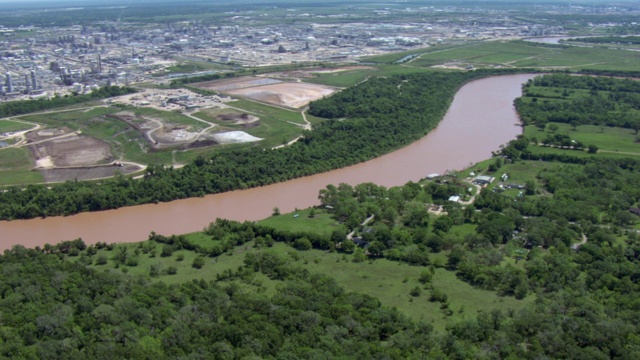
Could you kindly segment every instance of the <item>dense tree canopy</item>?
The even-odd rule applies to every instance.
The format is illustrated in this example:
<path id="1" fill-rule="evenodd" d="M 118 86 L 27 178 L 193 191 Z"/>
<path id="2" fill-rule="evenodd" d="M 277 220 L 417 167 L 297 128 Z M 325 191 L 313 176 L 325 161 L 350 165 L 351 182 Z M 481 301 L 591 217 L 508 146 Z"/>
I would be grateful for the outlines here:
<path id="1" fill-rule="evenodd" d="M 566 74 L 554 74 L 537 77 L 531 80 L 524 86 L 524 97 L 520 98 L 515 102 L 518 111 L 525 125 L 535 124 L 541 127 L 550 122 L 557 122 L 570 124 L 574 127 L 580 125 L 603 125 L 630 128 L 640 127 L 640 82 L 632 79 L 621 79 L 608 77 L 574 76 Z"/>

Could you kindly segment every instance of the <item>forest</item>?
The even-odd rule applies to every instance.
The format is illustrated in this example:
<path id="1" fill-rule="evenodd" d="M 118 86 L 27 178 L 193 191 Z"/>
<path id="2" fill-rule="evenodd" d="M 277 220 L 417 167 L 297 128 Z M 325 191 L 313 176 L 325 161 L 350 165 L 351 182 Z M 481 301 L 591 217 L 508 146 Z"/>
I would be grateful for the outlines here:
<path id="1" fill-rule="evenodd" d="M 482 70 L 460 73 L 424 73 L 372 78 L 362 84 L 345 90 L 333 96 L 310 104 L 309 114 L 330 119 L 312 130 L 303 132 L 303 140 L 284 148 L 273 150 L 254 148 L 231 151 L 206 157 L 202 156 L 180 169 L 150 165 L 143 179 L 135 180 L 119 176 L 114 179 L 102 181 L 98 184 L 87 182 L 68 182 L 48 188 L 44 186 L 30 185 L 23 189 L 14 187 L 0 194 L 0 219 L 18 219 L 73 214 L 86 211 L 96 211 L 140 204 L 161 202 L 270 184 L 347 166 L 374 158 L 417 140 L 437 125 L 444 115 L 456 90 L 466 82 L 477 78 L 516 72 L 509 70 Z"/>
<path id="2" fill-rule="evenodd" d="M 524 125 L 534 125 L 544 128 L 548 122 L 568 123 L 573 126 L 586 125 L 598 125 L 615 127 L 632 128 L 637 132 L 640 128 L 640 82 L 633 79 L 620 79 L 607 77 L 573 76 L 566 74 L 553 74 L 534 78 L 523 86 L 524 96 L 518 99 L 515 103 Z"/>

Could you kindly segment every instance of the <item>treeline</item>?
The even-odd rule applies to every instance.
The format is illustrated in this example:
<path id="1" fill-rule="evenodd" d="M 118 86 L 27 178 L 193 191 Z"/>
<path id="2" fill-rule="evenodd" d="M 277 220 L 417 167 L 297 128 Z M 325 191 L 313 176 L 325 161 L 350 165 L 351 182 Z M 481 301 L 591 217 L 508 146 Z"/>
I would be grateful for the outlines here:
<path id="1" fill-rule="evenodd" d="M 626 44 L 640 44 L 640 36 L 598 36 L 596 37 L 590 37 L 572 38 L 567 41 L 576 41 L 590 43 L 603 43 Z"/>
<path id="2" fill-rule="evenodd" d="M 549 122 L 569 123 L 575 126 L 582 125 L 603 125 L 640 129 L 640 116 L 636 115 L 640 108 L 640 82 L 629 79 L 620 79 L 607 77 L 573 76 L 566 74 L 553 74 L 539 77 L 529 80 L 523 88 L 525 95 L 514 102 L 524 124 L 529 125 L 534 124 L 542 128 Z"/>
<path id="3" fill-rule="evenodd" d="M 377 157 L 417 140 L 437 125 L 445 113 L 456 90 L 466 82 L 481 77 L 513 73 L 513 70 L 479 70 L 465 73 L 428 73 L 376 78 L 341 92 L 336 96 L 311 104 L 310 113 L 317 116 L 341 117 L 347 113 L 349 119 L 332 119 L 303 134 L 303 140 L 284 148 L 275 150 L 251 149 L 227 152 L 206 157 L 202 156 L 180 169 L 149 165 L 143 180 L 135 180 L 119 177 L 96 184 L 83 182 L 70 182 L 54 186 L 51 190 L 44 186 L 29 186 L 24 189 L 10 188 L 0 194 L 0 219 L 12 219 L 74 214 L 79 212 L 103 210 L 138 204 L 161 202 L 270 184 L 347 166 Z"/>
<path id="4" fill-rule="evenodd" d="M 626 70 L 615 70 L 593 69 L 581 69 L 576 73 L 587 75 L 611 76 L 616 77 L 636 78 L 640 78 L 640 71 Z"/>
<path id="5" fill-rule="evenodd" d="M 41 111 L 64 107 L 85 102 L 134 93 L 136 90 L 130 87 L 106 86 L 99 89 L 95 90 L 88 94 L 76 95 L 55 96 L 50 99 L 41 98 L 32 100 L 24 100 L 4 102 L 0 104 L 0 118 L 26 114 Z"/>

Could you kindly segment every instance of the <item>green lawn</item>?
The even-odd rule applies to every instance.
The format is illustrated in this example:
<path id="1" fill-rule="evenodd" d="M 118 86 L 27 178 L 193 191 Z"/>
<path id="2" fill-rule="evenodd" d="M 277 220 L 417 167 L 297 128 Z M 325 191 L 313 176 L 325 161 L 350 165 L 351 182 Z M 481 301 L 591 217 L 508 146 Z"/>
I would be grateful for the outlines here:
<path id="1" fill-rule="evenodd" d="M 342 224 L 340 224 L 332 218 L 330 214 L 323 210 L 318 209 L 314 209 L 315 215 L 312 219 L 309 216 L 311 209 L 307 209 L 271 217 L 258 222 L 260 224 L 279 229 L 285 229 L 292 232 L 311 232 L 326 235 L 330 235 L 333 230 L 341 228 L 346 230 Z"/>
<path id="2" fill-rule="evenodd" d="M 44 179 L 38 171 L 31 170 L 35 165 L 32 153 L 26 147 L 21 147 L 19 148 L 10 148 L 0 149 L 0 185 L 31 184 L 44 182 Z"/>
<path id="3" fill-rule="evenodd" d="M 595 145 L 599 148 L 598 156 L 611 157 L 640 157 L 640 143 L 636 141 L 636 136 L 633 130 L 615 127 L 598 126 L 590 125 L 579 125 L 574 131 L 569 124 L 559 123 L 553 123 L 558 126 L 557 134 L 564 134 L 569 136 L 574 140 L 579 141 L 586 145 Z M 594 156 L 585 152 L 570 150 L 565 150 L 536 146 L 530 146 L 530 150 L 535 153 L 554 152 L 561 152 L 578 156 Z M 534 126 L 527 126 L 525 130 L 525 136 L 529 138 L 537 138 L 540 142 L 548 135 L 554 134 L 547 130 L 543 131 Z"/>
<path id="4" fill-rule="evenodd" d="M 568 166 L 577 167 L 580 165 L 576 165 L 553 162 L 529 161 L 519 161 L 515 163 L 505 165 L 498 171 L 499 175 L 505 173 L 509 175 L 507 182 L 512 183 L 520 184 L 524 185 L 527 180 L 536 180 L 536 177 L 540 171 L 550 169 L 555 169 L 559 167 L 564 167 Z"/>
<path id="5" fill-rule="evenodd" d="M 7 119 L 0 119 L 0 133 L 11 132 L 26 130 L 33 128 L 35 126 L 21 122 L 14 121 Z"/>
<path id="6" fill-rule="evenodd" d="M 229 103 L 228 105 L 234 108 L 238 108 L 246 111 L 250 113 L 254 113 L 260 116 L 270 117 L 282 121 L 288 121 L 299 124 L 305 124 L 299 111 L 290 110 L 282 108 L 271 106 L 265 104 L 243 99 Z"/>
<path id="7" fill-rule="evenodd" d="M 37 171 L 33 170 L 9 170 L 5 171 L 0 171 L 0 185 L 17 185 L 32 184 L 43 183 L 44 179 L 41 174 Z"/>
<path id="8" fill-rule="evenodd" d="M 18 148 L 12 148 L 0 149 L 0 170 L 26 170 L 31 169 L 34 165 L 34 160 L 32 154 L 28 149 L 24 147 Z"/>

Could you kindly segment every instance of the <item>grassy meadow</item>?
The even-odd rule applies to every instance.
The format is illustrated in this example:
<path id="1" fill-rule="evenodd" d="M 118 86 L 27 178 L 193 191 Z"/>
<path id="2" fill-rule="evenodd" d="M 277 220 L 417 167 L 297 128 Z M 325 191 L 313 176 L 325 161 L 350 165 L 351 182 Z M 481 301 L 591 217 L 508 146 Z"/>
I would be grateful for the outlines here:
<path id="1" fill-rule="evenodd" d="M 616 127 L 588 125 L 580 125 L 574 130 L 570 124 L 560 123 L 554 123 L 558 128 L 556 134 L 561 134 L 570 136 L 574 140 L 579 141 L 586 145 L 596 145 L 598 148 L 597 156 L 618 158 L 625 157 L 640 157 L 640 142 L 638 142 L 634 130 Z M 589 154 L 585 151 L 566 150 L 555 148 L 539 146 L 530 146 L 530 150 L 535 153 L 566 153 L 576 156 L 594 156 L 594 154 Z M 547 129 L 542 130 L 532 125 L 525 128 L 525 136 L 529 138 L 535 138 L 540 142 L 549 135 L 555 134 Z"/>
<path id="2" fill-rule="evenodd" d="M 39 183 L 43 182 L 45 180 L 38 171 L 31 170 L 35 163 L 32 153 L 26 148 L 22 147 L 20 148 L 12 148 L 0 149 L 0 185 L 26 184 Z"/>
<path id="3" fill-rule="evenodd" d="M 373 69 L 358 69 L 343 71 L 323 73 L 314 73 L 315 77 L 310 79 L 305 79 L 306 82 L 321 84 L 330 86 L 346 88 L 363 81 L 369 77 L 377 73 L 378 69 L 371 68 Z"/>
<path id="4" fill-rule="evenodd" d="M 21 131 L 30 129 L 34 127 L 34 125 L 16 121 L 13 121 L 9 119 L 0 119 L 0 133 Z"/>
<path id="5" fill-rule="evenodd" d="M 493 67 L 498 66 L 502 67 L 525 68 L 570 69 L 594 69 L 637 70 L 637 54 L 632 51 L 611 49 L 540 44 L 522 41 L 494 41 L 490 42 L 472 43 L 443 51 L 426 53 L 409 63 L 415 67 L 428 67 L 450 63 L 456 63 L 478 67 Z"/>
<path id="6" fill-rule="evenodd" d="M 353 255 L 314 250 L 299 251 L 283 243 L 275 243 L 271 248 L 257 249 L 250 243 L 236 247 L 231 253 L 221 255 L 215 258 L 205 258 L 205 265 L 200 269 L 193 268 L 192 264 L 197 255 L 193 251 L 180 250 L 167 257 L 161 257 L 162 244 L 147 241 L 133 244 L 118 244 L 111 250 L 103 249 L 91 258 L 93 268 L 100 270 L 114 269 L 144 276 L 149 276 L 151 267 L 156 266 L 161 274 L 153 279 L 171 284 L 181 283 L 195 279 L 216 280 L 217 275 L 229 270 L 234 270 L 243 265 L 244 256 L 249 252 L 264 251 L 271 251 L 290 258 L 290 263 L 314 273 L 321 273 L 329 275 L 348 291 L 362 292 L 378 298 L 383 305 L 396 308 L 414 319 L 422 319 L 433 323 L 436 328 L 443 330 L 447 324 L 468 317 L 473 317 L 481 310 L 508 309 L 516 311 L 532 302 L 535 296 L 531 295 L 522 300 L 517 300 L 512 297 L 501 297 L 490 291 L 475 288 L 457 278 L 455 273 L 441 268 L 436 268 L 432 281 L 426 284 L 421 284 L 418 279 L 424 267 L 381 259 L 362 262 L 353 262 Z M 273 295 L 277 290 L 278 282 L 257 274 L 252 281 L 244 286 L 245 291 L 255 291 Z M 452 315 L 445 315 L 441 307 L 441 303 L 428 301 L 431 289 L 437 289 L 447 294 Z M 113 257 L 124 248 L 136 258 L 136 266 L 120 265 L 116 267 Z M 216 243 L 206 235 L 195 233 L 187 235 L 193 242 L 206 245 Z M 414 297 L 409 293 L 416 287 L 420 287 L 420 295 Z M 101 265 L 97 264 L 99 257 L 106 257 L 106 263 Z M 166 273 L 171 266 L 177 272 L 172 275 Z M 443 254 L 434 254 L 435 257 L 443 257 Z"/>

